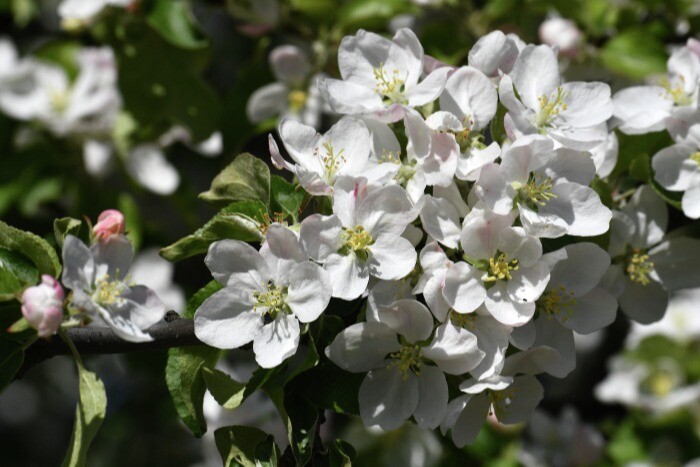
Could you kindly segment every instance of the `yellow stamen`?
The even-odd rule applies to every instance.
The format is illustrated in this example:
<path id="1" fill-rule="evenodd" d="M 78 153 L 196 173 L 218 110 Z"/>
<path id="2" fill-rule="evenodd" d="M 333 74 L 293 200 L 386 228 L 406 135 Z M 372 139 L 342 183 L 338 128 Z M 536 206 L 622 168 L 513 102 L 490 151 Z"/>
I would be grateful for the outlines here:
<path id="1" fill-rule="evenodd" d="M 336 173 L 346 161 L 344 154 L 344 149 L 342 149 L 336 153 L 331 141 L 322 144 L 322 146 L 326 153 L 322 157 L 320 154 L 320 150 L 317 146 L 314 150 L 314 157 L 319 158 L 324 166 L 325 171 L 326 181 L 330 183 L 335 177 Z"/>
<path id="2" fill-rule="evenodd" d="M 696 152 L 690 156 L 690 160 L 700 165 L 700 152 Z"/>
<path id="3" fill-rule="evenodd" d="M 557 315 L 562 312 L 566 313 L 568 316 L 563 319 L 567 319 L 573 315 L 576 302 L 573 291 L 568 291 L 563 285 L 546 292 L 537 300 L 537 305 L 541 312 L 545 313 L 549 319 L 552 319 L 554 315 Z"/>
<path id="4" fill-rule="evenodd" d="M 385 70 L 382 63 L 378 68 L 374 68 L 373 73 L 376 84 L 375 88 L 375 92 L 382 95 L 385 99 L 391 103 L 404 104 L 409 103 L 403 94 L 405 81 L 399 77 L 399 70 L 395 69 L 390 73 Z"/>
<path id="5" fill-rule="evenodd" d="M 520 187 L 518 191 L 518 199 L 530 207 L 536 210 L 539 207 L 545 206 L 551 199 L 557 198 L 557 195 L 552 192 L 553 186 L 553 182 L 551 178 L 539 173 L 533 173 L 530 176 L 528 182 Z"/>
<path id="6" fill-rule="evenodd" d="M 516 271 L 519 269 L 518 260 L 514 259 L 509 261 L 505 253 L 499 252 L 494 257 L 489 259 L 489 264 L 488 275 L 484 278 L 484 282 L 495 282 L 499 280 L 508 280 L 512 279 L 512 271 Z"/>
<path id="7" fill-rule="evenodd" d="M 287 97 L 288 99 L 289 107 L 293 112 L 297 113 L 301 111 L 304 107 L 307 99 L 307 93 L 301 90 L 294 90 L 289 93 Z"/>
<path id="8" fill-rule="evenodd" d="M 285 313 L 291 312 L 286 304 L 287 289 L 283 287 L 278 287 L 270 282 L 264 291 L 254 291 L 253 294 L 254 301 L 253 309 L 256 310 L 262 308 L 266 309 L 262 313 L 269 315 L 273 318 L 280 312 Z"/>
<path id="9" fill-rule="evenodd" d="M 632 254 L 627 260 L 626 272 L 631 281 L 647 286 L 650 282 L 649 276 L 654 270 L 654 264 L 647 253 L 639 249 L 634 249 Z"/>
<path id="10" fill-rule="evenodd" d="M 678 76 L 679 80 L 676 82 L 675 86 L 665 77 L 660 80 L 660 84 L 665 90 L 669 96 L 675 104 L 681 106 L 688 105 L 692 104 L 692 100 L 690 96 L 687 95 L 684 89 L 684 84 L 685 80 L 683 75 Z"/>
<path id="11" fill-rule="evenodd" d="M 396 366 L 402 372 L 404 381 L 408 379 L 411 372 L 416 375 L 420 374 L 421 357 L 420 352 L 420 347 L 417 345 L 406 344 L 398 352 L 392 353 L 388 356 L 395 360 L 389 364 L 389 368 Z"/>
<path id="12" fill-rule="evenodd" d="M 549 125 L 554 118 L 556 116 L 562 111 L 568 108 L 566 103 L 564 100 L 567 96 L 567 94 L 562 87 L 558 87 L 556 93 L 551 95 L 548 97 L 543 95 L 539 98 L 540 110 L 537 115 L 537 126 L 541 129 Z"/>
<path id="13" fill-rule="evenodd" d="M 101 305 L 111 305 L 121 300 L 121 295 L 129 287 L 126 283 L 118 280 L 110 281 L 110 276 L 106 273 L 103 278 L 99 280 L 95 283 L 95 288 L 91 297 L 94 302 Z"/>

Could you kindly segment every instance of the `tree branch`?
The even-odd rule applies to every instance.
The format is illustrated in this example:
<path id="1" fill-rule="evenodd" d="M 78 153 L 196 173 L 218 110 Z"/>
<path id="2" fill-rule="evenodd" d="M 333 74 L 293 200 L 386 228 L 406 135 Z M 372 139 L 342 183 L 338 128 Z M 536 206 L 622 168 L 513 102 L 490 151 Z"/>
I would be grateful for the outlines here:
<path id="1" fill-rule="evenodd" d="M 66 333 L 81 355 L 110 354 L 125 353 L 165 349 L 184 346 L 203 345 L 195 335 L 193 320 L 182 318 L 174 312 L 169 311 L 162 321 L 148 328 L 147 332 L 153 337 L 152 341 L 139 343 L 126 341 L 117 336 L 111 328 L 105 327 L 80 327 L 67 329 Z M 42 362 L 58 355 L 70 355 L 71 351 L 67 344 L 61 339 L 55 337 L 50 340 L 41 339 L 26 349 L 23 364 L 14 378 L 20 379 L 29 369 Z"/>

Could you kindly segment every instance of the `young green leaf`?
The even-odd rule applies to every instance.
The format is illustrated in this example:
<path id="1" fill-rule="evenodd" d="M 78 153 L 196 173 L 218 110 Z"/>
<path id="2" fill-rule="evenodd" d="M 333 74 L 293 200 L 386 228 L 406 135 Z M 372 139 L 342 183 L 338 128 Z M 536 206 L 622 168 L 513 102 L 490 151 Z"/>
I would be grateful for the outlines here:
<path id="1" fill-rule="evenodd" d="M 76 408 L 75 423 L 68 452 L 64 460 L 63 467 L 78 467 L 86 465 L 88 448 L 95 437 L 105 417 L 107 402 L 105 389 L 104 385 L 94 372 L 87 371 L 79 360 L 78 363 L 79 391 L 80 391 L 78 404 Z"/>
<path id="2" fill-rule="evenodd" d="M 245 467 L 257 467 L 256 457 L 259 445 L 268 443 L 268 435 L 264 432 L 256 428 L 244 426 L 231 426 L 218 429 L 214 432 L 215 442 L 223 461 L 223 465 L 226 467 L 240 466 Z M 264 452 L 261 447 L 260 455 Z"/>
<path id="3" fill-rule="evenodd" d="M 11 340 L 0 338 L 0 393 L 12 382 L 17 372 L 21 367 L 24 361 L 24 346 L 22 343 Z"/>
<path id="4" fill-rule="evenodd" d="M 171 348 L 168 352 L 168 357 L 165 371 L 166 375 L 166 383 L 179 416 L 196 437 L 200 437 L 205 433 L 207 428 L 203 413 L 203 401 L 206 390 L 205 382 L 202 373 L 204 368 L 213 368 L 219 356 L 219 350 L 206 346 L 197 346 L 195 347 L 187 347 Z"/>
<path id="5" fill-rule="evenodd" d="M 188 302 L 184 315 L 185 318 L 193 318 L 196 311 L 206 299 L 216 292 L 222 289 L 224 287 L 216 281 L 212 280 L 193 295 Z"/>
<path id="6" fill-rule="evenodd" d="M 292 218 L 296 223 L 299 218 L 299 211 L 307 193 L 299 186 L 290 183 L 280 176 L 274 175 L 271 178 L 270 209 L 271 213 L 282 213 Z"/>
<path id="7" fill-rule="evenodd" d="M 232 239 L 250 242 L 259 242 L 263 237 L 260 228 L 260 221 L 255 217 L 267 213 L 267 209 L 260 201 L 241 201 L 233 203 L 222 210 L 202 227 L 189 236 L 185 237 L 162 249 L 160 253 L 165 259 L 175 262 L 198 254 L 205 253 L 213 242 L 224 239 Z"/>
<path id="8" fill-rule="evenodd" d="M 59 277 L 61 270 L 61 265 L 55 250 L 51 246 L 50 244 L 40 237 L 32 233 L 23 231 L 10 226 L 0 220 L 0 247 L 12 251 L 22 254 L 31 260 L 36 266 L 40 274 L 48 274 L 55 277 Z"/>
<path id="9" fill-rule="evenodd" d="M 228 375 L 219 370 L 203 367 L 202 374 L 207 388 L 217 402 L 226 409 L 235 409 L 244 401 L 245 384 L 236 381 Z"/>
<path id="10" fill-rule="evenodd" d="M 63 217 L 65 218 L 55 219 L 53 224 L 54 236 L 59 247 L 62 247 L 65 237 L 70 234 L 78 237 L 82 225 L 82 221 L 71 217 Z"/>
<path id="11" fill-rule="evenodd" d="M 230 203 L 234 201 L 251 200 L 259 201 L 267 207 L 270 203 L 270 171 L 266 163 L 260 159 L 248 153 L 243 153 L 236 157 L 233 162 L 214 178 L 209 191 L 199 194 L 200 199 L 212 203 Z"/>

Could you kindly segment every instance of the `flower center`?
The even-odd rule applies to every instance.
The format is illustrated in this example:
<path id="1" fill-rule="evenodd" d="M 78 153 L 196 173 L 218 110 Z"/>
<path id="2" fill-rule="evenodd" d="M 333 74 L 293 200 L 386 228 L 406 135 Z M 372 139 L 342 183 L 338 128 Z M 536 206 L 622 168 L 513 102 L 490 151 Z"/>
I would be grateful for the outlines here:
<path id="1" fill-rule="evenodd" d="M 63 90 L 64 91 L 53 91 L 50 93 L 49 102 L 52 109 L 57 113 L 63 113 L 67 108 L 69 104 L 70 96 L 67 91 Z"/>
<path id="2" fill-rule="evenodd" d="M 292 111 L 296 113 L 300 112 L 304 107 L 306 103 L 307 97 L 307 93 L 301 90 L 294 90 L 289 93 L 287 97 L 289 106 Z"/>
<path id="3" fill-rule="evenodd" d="M 420 346 L 416 344 L 406 344 L 398 352 L 392 353 L 388 356 L 395 360 L 390 363 L 389 367 L 397 367 L 402 372 L 404 380 L 408 379 L 410 372 L 416 375 L 420 374 L 421 357 Z"/>
<path id="4" fill-rule="evenodd" d="M 401 165 L 394 179 L 399 183 L 405 186 L 408 181 L 412 179 L 416 172 L 414 164 L 401 164 Z"/>
<path id="5" fill-rule="evenodd" d="M 401 162 L 400 155 L 400 151 L 394 155 L 394 152 L 387 150 L 387 148 L 382 148 L 381 156 L 379 158 L 379 163 L 389 163 L 400 164 Z"/>
<path id="6" fill-rule="evenodd" d="M 289 311 L 289 309 L 286 304 L 287 288 L 285 287 L 279 287 L 271 282 L 267 284 L 265 291 L 253 291 L 253 297 L 255 301 L 253 308 L 254 310 L 263 309 L 262 313 L 269 316 L 274 319 L 278 313 L 285 313 Z"/>
<path id="7" fill-rule="evenodd" d="M 553 119 L 562 111 L 567 109 L 567 105 L 564 100 L 567 96 L 567 94 L 562 87 L 558 87 L 556 93 L 554 93 L 548 97 L 543 95 L 539 98 L 540 110 L 537 115 L 537 120 L 536 122 L 539 129 L 542 129 L 550 124 Z"/>
<path id="8" fill-rule="evenodd" d="M 126 283 L 118 280 L 110 281 L 108 274 L 105 274 L 103 278 L 99 280 L 95 283 L 95 288 L 91 297 L 94 302 L 100 305 L 111 305 L 120 301 L 121 294 L 126 291 L 128 287 Z"/>
<path id="9" fill-rule="evenodd" d="M 641 385 L 644 392 L 662 397 L 668 395 L 677 385 L 678 381 L 676 376 L 671 372 L 667 370 L 657 370 L 646 378 Z"/>
<path id="10" fill-rule="evenodd" d="M 390 73 L 385 70 L 382 63 L 378 68 L 373 68 L 373 73 L 376 84 L 375 88 L 375 92 L 382 95 L 388 103 L 407 104 L 408 102 L 404 95 L 405 82 L 399 76 L 399 70 L 395 69 Z"/>
<path id="11" fill-rule="evenodd" d="M 680 106 L 692 104 L 692 99 L 685 93 L 684 86 L 685 80 L 684 76 L 680 75 L 674 86 L 667 77 L 661 78 L 660 84 L 666 91 L 668 95 L 673 101 L 675 104 Z"/>
<path id="12" fill-rule="evenodd" d="M 539 173 L 532 172 L 527 183 L 521 186 L 518 191 L 518 199 L 532 209 L 536 210 L 540 207 L 544 206 L 552 199 L 557 198 L 557 195 L 552 192 L 553 186 L 552 178 Z"/>
<path id="13" fill-rule="evenodd" d="M 489 259 L 488 273 L 484 279 L 484 282 L 495 282 L 499 280 L 508 280 L 512 279 L 512 271 L 516 271 L 519 269 L 518 260 L 514 259 L 509 261 L 506 254 L 499 251 L 495 256 Z"/>
<path id="14" fill-rule="evenodd" d="M 690 160 L 694 162 L 699 165 L 700 165 L 700 152 L 695 152 L 690 156 Z"/>
<path id="15" fill-rule="evenodd" d="M 638 249 L 634 249 L 632 253 L 627 260 L 626 272 L 631 281 L 647 286 L 650 282 L 649 276 L 654 270 L 654 263 L 650 259 L 649 255 L 645 251 Z"/>
<path id="16" fill-rule="evenodd" d="M 449 316 L 452 323 L 454 325 L 461 328 L 473 331 L 476 327 L 477 315 L 474 313 L 470 313 L 464 314 L 451 311 Z"/>
<path id="17" fill-rule="evenodd" d="M 344 155 L 344 149 L 342 149 L 336 153 L 334 148 L 331 142 L 322 143 L 322 147 L 325 151 L 325 155 L 321 156 L 320 154 L 320 150 L 317 146 L 314 150 L 314 157 L 319 158 L 323 164 L 326 178 L 326 182 L 331 183 L 340 167 L 347 161 Z"/>
<path id="18" fill-rule="evenodd" d="M 552 290 L 545 292 L 537 301 L 538 308 L 547 315 L 549 319 L 561 312 L 567 313 L 567 318 L 573 315 L 574 309 L 576 302 L 573 291 L 568 291 L 564 286 L 560 286 Z"/>
<path id="19" fill-rule="evenodd" d="M 365 230 L 363 226 L 359 225 L 351 229 L 344 229 L 343 235 L 346 248 L 353 251 L 357 256 L 363 260 L 367 259 L 369 248 L 374 242 L 374 240 L 370 234 Z"/>

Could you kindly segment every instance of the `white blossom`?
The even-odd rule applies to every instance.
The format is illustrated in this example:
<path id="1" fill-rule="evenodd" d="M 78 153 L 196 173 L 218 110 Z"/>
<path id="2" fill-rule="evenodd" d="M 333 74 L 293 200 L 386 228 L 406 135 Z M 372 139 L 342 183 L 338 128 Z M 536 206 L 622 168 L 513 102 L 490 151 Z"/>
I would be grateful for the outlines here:
<path id="1" fill-rule="evenodd" d="M 210 296 L 196 311 L 194 319 L 196 336 L 204 343 L 222 349 L 238 348 L 252 341 L 257 363 L 263 368 L 273 368 L 296 352 L 300 337 L 300 323 L 308 323 L 316 320 L 326 308 L 331 296 L 331 286 L 327 273 L 319 266 L 309 261 L 295 233 L 280 224 L 273 224 L 267 229 L 266 240 L 259 252 L 244 242 L 233 240 L 222 240 L 212 244 L 205 261 L 213 276 L 224 288 Z"/>
<path id="2" fill-rule="evenodd" d="M 607 84 L 596 82 L 579 82 L 561 83 L 556 55 L 550 47 L 544 45 L 540 46 L 528 45 L 520 53 L 511 72 L 500 80 L 499 93 L 502 102 L 508 110 L 505 123 L 510 137 L 514 139 L 526 134 L 545 134 L 561 145 L 572 149 L 583 150 L 591 149 L 605 140 L 608 134 L 606 122 L 612 115 L 613 105 L 610 95 L 610 89 Z"/>
<path id="3" fill-rule="evenodd" d="M 160 321 L 166 313 L 165 307 L 157 295 L 149 288 L 142 285 L 133 285 L 129 277 L 129 272 L 134 252 L 130 243 L 124 236 L 116 235 L 88 247 L 75 236 L 67 235 L 63 245 L 63 264 L 62 281 L 64 286 L 72 290 L 72 306 L 82 311 L 95 323 L 109 326 L 122 339 L 134 342 L 143 342 L 153 340 L 145 330 Z"/>
<path id="4" fill-rule="evenodd" d="M 328 78 L 319 80 L 319 88 L 322 95 L 333 111 L 344 114 L 367 115 L 386 122 L 394 122 L 403 118 L 403 108 L 422 106 L 437 99 L 444 87 L 449 70 L 445 67 L 435 70 L 419 82 L 423 69 L 424 52 L 422 46 L 413 32 L 408 29 L 399 29 L 391 41 L 371 32 L 360 30 L 353 36 L 343 37 L 338 53 L 338 63 L 342 80 Z"/>

